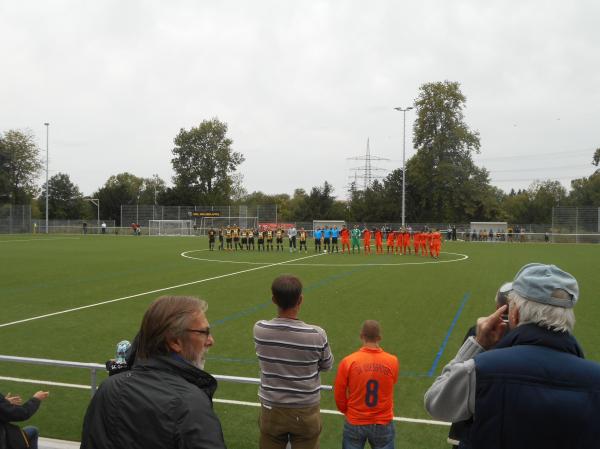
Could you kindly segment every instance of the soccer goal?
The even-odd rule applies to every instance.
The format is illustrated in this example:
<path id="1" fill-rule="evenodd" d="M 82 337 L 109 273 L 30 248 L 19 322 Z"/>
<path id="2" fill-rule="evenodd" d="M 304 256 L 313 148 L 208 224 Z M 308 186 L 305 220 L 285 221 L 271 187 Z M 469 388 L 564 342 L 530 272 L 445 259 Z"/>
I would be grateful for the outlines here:
<path id="1" fill-rule="evenodd" d="M 240 217 L 203 217 L 194 226 L 196 235 L 206 235 L 208 230 L 213 229 L 217 230 L 229 226 L 239 227 L 241 229 L 258 229 L 258 217 L 248 216 L 244 216 Z"/>
<path id="2" fill-rule="evenodd" d="M 192 220 L 149 220 L 149 236 L 188 236 L 192 235 Z"/>

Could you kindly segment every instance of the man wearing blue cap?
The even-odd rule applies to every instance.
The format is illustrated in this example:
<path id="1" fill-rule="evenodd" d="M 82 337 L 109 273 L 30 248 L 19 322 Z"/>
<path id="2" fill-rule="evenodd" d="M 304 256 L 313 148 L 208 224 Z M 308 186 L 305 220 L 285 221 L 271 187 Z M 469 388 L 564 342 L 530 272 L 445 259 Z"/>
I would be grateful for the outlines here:
<path id="1" fill-rule="evenodd" d="M 476 336 L 467 339 L 453 360 L 446 366 L 425 395 L 425 407 L 434 418 L 454 422 L 473 417 L 469 438 L 469 447 L 491 449 L 502 448 L 521 449 L 595 448 L 600 447 L 600 427 L 597 422 L 600 415 L 600 365 L 584 359 L 582 350 L 572 334 L 575 321 L 573 309 L 580 295 L 576 278 L 555 266 L 534 263 L 524 266 L 514 278 L 507 306 L 501 307 L 490 316 L 478 319 Z M 508 324 L 501 318 L 508 310 Z"/>

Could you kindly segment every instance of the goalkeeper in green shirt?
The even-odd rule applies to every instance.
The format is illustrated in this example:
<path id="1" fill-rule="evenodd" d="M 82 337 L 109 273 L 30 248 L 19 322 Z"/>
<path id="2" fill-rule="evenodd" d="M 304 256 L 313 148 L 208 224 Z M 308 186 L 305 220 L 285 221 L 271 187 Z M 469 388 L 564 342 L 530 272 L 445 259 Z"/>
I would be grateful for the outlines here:
<path id="1" fill-rule="evenodd" d="M 354 253 L 355 246 L 357 249 L 358 253 L 360 253 L 360 248 L 359 241 L 361 234 L 361 232 L 357 225 L 354 225 L 354 227 L 351 232 L 351 241 L 352 253 Z"/>

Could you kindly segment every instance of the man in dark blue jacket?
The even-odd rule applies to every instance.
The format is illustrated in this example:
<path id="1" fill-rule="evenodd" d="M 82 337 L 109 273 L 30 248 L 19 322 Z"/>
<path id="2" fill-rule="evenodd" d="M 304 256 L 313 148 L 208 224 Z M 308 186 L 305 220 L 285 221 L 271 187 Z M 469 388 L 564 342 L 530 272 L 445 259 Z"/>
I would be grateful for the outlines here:
<path id="1" fill-rule="evenodd" d="M 600 365 L 583 359 L 583 352 L 572 334 L 575 321 L 573 308 L 579 297 L 577 280 L 570 274 L 553 265 L 528 264 L 519 271 L 514 279 L 508 306 L 503 306 L 490 316 L 478 319 L 476 336 L 467 339 L 456 356 L 445 368 L 425 395 L 425 407 L 434 418 L 455 422 L 473 417 L 469 440 L 472 448 L 498 449 L 502 448 L 521 449 L 600 448 L 600 427 L 597 423 L 600 412 Z M 501 318 L 508 308 L 508 326 Z"/>

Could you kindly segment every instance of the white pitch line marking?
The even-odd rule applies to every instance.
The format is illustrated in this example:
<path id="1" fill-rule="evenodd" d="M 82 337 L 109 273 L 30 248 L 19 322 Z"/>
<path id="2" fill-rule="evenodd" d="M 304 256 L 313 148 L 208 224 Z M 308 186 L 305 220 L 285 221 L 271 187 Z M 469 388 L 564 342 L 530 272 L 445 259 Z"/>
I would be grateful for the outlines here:
<path id="1" fill-rule="evenodd" d="M 58 382 L 10 377 L 0 376 L 0 380 L 22 383 L 28 383 L 33 384 L 54 386 L 79 389 L 90 390 L 91 386 L 89 385 L 64 383 Z M 450 426 L 451 423 L 440 421 L 421 419 L 402 417 L 394 417 L 393 421 L 421 424 L 437 425 L 446 426 Z M 261 403 L 224 399 L 214 398 L 213 402 L 231 405 L 238 405 L 256 407 L 260 407 Z M 323 414 L 339 415 L 344 416 L 340 412 L 335 410 L 322 409 L 319 411 Z"/>
<path id="2" fill-rule="evenodd" d="M 295 266 L 333 267 L 357 267 L 380 266 L 393 266 L 416 265 L 434 264 L 458 262 L 468 259 L 468 255 L 460 253 L 442 252 L 442 254 L 450 254 L 455 256 L 459 256 L 459 258 L 450 260 L 428 260 L 411 262 L 395 263 L 323 263 L 289 263 L 286 265 Z M 266 263 L 257 262 L 239 261 L 223 260 L 204 258 L 194 257 L 187 254 L 198 251 L 200 250 L 192 250 L 181 253 L 182 257 L 194 260 L 222 263 L 236 264 L 257 265 L 266 265 Z M 314 254 L 317 255 L 331 255 L 324 253 Z"/>
<path id="3" fill-rule="evenodd" d="M 32 379 L 17 378 L 13 377 L 0 376 L 0 380 L 22 383 L 26 383 L 33 384 L 55 386 L 69 388 L 90 390 L 92 386 L 88 385 L 76 384 L 48 381 Z"/>
<path id="4" fill-rule="evenodd" d="M 5 240 L 0 240 L 0 243 L 24 242 L 29 242 L 33 241 L 40 242 L 44 242 L 62 240 L 66 240 L 81 239 L 81 237 L 60 237 L 58 238 L 37 238 L 27 239 Z"/>
<path id="5" fill-rule="evenodd" d="M 317 254 L 313 255 L 307 256 L 304 257 L 257 267 L 226 274 L 175 285 L 153 290 L 104 301 L 98 303 L 72 308 L 46 314 L 18 320 L 11 322 L 0 324 L 0 328 L 6 327 L 32 321 L 59 315 L 77 311 L 130 299 L 166 291 L 178 288 L 207 282 L 258 270 L 286 264 L 296 261 L 323 255 L 324 254 Z"/>
<path id="6" fill-rule="evenodd" d="M 219 263 L 239 264 L 252 265 L 267 265 L 270 263 L 266 262 L 265 263 L 259 262 L 237 261 L 223 260 L 203 258 L 199 258 L 187 255 L 189 253 L 201 251 L 207 251 L 205 250 L 190 250 L 181 253 L 180 255 L 185 258 L 202 261 L 207 261 Z"/>

